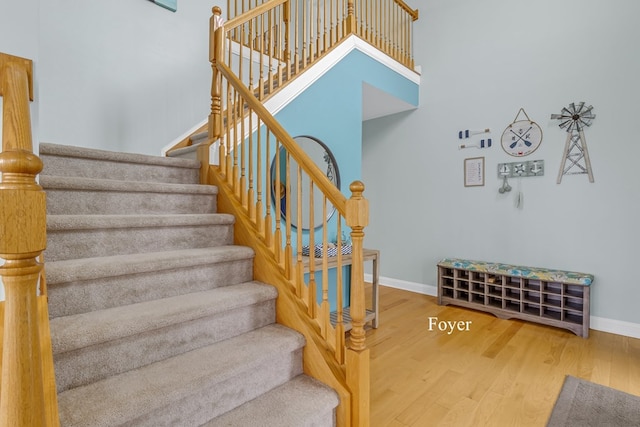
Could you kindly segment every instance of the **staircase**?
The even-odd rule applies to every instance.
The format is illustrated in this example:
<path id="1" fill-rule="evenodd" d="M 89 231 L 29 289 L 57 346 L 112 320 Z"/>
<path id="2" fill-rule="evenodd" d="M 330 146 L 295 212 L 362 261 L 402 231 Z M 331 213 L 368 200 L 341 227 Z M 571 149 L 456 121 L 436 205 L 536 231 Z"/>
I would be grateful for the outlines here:
<path id="1" fill-rule="evenodd" d="M 234 245 L 234 216 L 217 213 L 217 187 L 199 185 L 199 161 L 121 153 L 42 143 L 39 154 L 45 165 L 39 180 L 47 195 L 47 218 L 46 281 L 61 426 L 249 426 L 334 426 L 337 393 L 302 372 L 303 335 L 275 323 L 276 288 L 253 280 L 253 249 Z"/>

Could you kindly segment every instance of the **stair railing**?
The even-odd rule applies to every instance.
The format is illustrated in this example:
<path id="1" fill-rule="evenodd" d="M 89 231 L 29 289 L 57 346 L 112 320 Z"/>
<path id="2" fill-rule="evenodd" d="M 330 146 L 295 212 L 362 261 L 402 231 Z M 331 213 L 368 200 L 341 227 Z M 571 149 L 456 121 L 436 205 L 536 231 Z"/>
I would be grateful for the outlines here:
<path id="1" fill-rule="evenodd" d="M 412 9 L 401 0 L 259 0 L 235 1 L 227 0 L 227 42 L 232 46 L 225 61 L 236 74 L 250 89 L 255 90 L 259 99 L 265 99 L 287 81 L 299 74 L 350 35 L 357 35 L 412 70 L 414 63 L 412 48 L 413 22 L 418 19 L 418 11 Z M 231 54 L 240 60 L 237 64 L 232 63 Z"/>
<path id="2" fill-rule="evenodd" d="M 0 303 L 2 355 L 0 361 L 2 376 L 0 387 L 0 426 L 59 426 L 47 305 L 43 279 L 38 293 L 38 286 L 42 272 L 42 265 L 38 260 L 46 246 L 46 208 L 45 193 L 36 181 L 36 176 L 42 169 L 42 162 L 33 152 L 32 146 L 29 101 L 33 96 L 32 61 L 22 58 L 0 53 L 0 93 L 3 103 L 2 147 L 0 155 L 0 258 L 5 262 L 0 268 L 0 274 L 5 293 L 5 301 Z"/>
<path id="3" fill-rule="evenodd" d="M 419 18 L 418 10 L 413 10 L 401 0 L 227 0 L 227 20 L 225 27 L 234 29 L 225 35 L 225 42 L 230 47 L 226 53 L 227 57 L 214 59 L 213 51 L 209 52 L 212 65 L 217 61 L 224 61 L 243 82 L 263 102 L 296 77 L 301 74 L 349 36 L 355 35 L 363 39 L 410 69 L 414 69 L 413 46 L 413 22 Z M 212 113 L 220 113 L 227 100 L 220 99 L 215 67 L 213 67 L 212 105 Z M 214 114 L 209 117 L 208 130 L 209 136 L 220 133 L 221 122 L 213 123 Z M 220 12 L 212 17 L 210 32 L 212 37 L 216 26 L 223 23 L 220 8 Z M 169 151 L 192 145 L 188 137 L 172 147 Z M 216 123 L 219 127 L 217 133 L 212 129 Z M 196 133 L 205 131 L 203 126 Z"/>
<path id="4" fill-rule="evenodd" d="M 213 73 L 213 98 L 210 122 L 211 139 L 219 142 L 219 165 L 210 168 L 206 180 L 219 186 L 219 209 L 236 214 L 235 241 L 255 248 L 256 254 L 254 277 L 274 285 L 279 289 L 277 313 L 278 321 L 303 333 L 307 340 L 304 359 L 304 371 L 331 386 L 338 392 L 341 400 L 337 413 L 338 425 L 369 425 L 369 351 L 366 347 L 364 326 L 366 313 L 363 262 L 363 246 L 364 230 L 368 222 L 368 202 L 363 196 L 364 186 L 359 180 L 350 185 L 351 197 L 346 198 L 267 110 L 251 85 L 246 85 L 241 67 L 238 76 L 230 66 L 236 41 L 242 58 L 242 49 L 248 49 L 251 58 L 254 43 L 249 43 L 245 33 L 265 22 L 286 28 L 290 14 L 288 0 L 271 0 L 226 23 L 220 22 L 220 8 L 214 8 L 212 23 L 213 34 L 211 54 Z M 267 51 L 269 61 L 277 60 L 287 64 L 287 54 L 277 56 L 273 39 L 269 37 L 256 41 L 260 55 Z M 293 226 L 294 222 L 321 225 L 306 232 Z M 344 272 L 346 255 L 350 257 L 352 266 L 350 277 Z M 330 276 L 329 259 L 331 255 L 335 281 Z M 340 236 L 350 234 L 350 244 L 343 243 Z M 344 331 L 350 326 L 350 338 L 347 345 Z M 322 218 L 314 218 L 316 207 Z M 335 209 L 335 214 L 329 219 L 330 209 Z"/>

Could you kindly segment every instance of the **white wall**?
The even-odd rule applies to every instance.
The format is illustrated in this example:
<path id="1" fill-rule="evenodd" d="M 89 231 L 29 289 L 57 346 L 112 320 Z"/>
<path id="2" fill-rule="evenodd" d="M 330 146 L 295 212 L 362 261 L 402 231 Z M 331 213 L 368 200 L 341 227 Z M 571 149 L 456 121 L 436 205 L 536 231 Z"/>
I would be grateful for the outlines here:
<path id="1" fill-rule="evenodd" d="M 40 38 L 40 64 L 39 75 L 41 96 L 40 117 L 41 140 L 47 142 L 143 153 L 158 154 L 164 146 L 207 117 L 210 106 L 211 69 L 208 60 L 209 19 L 213 5 L 210 1 L 198 0 L 179 1 L 177 13 L 173 13 L 146 0 L 112 0 L 64 1 L 41 1 Z"/>
<path id="2" fill-rule="evenodd" d="M 522 0 L 437 0 L 409 3 L 421 11 L 415 27 L 416 64 L 422 65 L 421 107 L 415 111 L 364 122 L 363 177 L 371 204 L 371 223 L 366 232 L 366 246 L 381 248 L 381 273 L 385 278 L 417 284 L 436 285 L 436 262 L 443 257 L 459 257 L 588 272 L 596 275 L 592 291 L 592 314 L 599 319 L 640 324 L 640 284 L 636 278 L 639 235 L 640 200 L 638 196 L 640 147 L 635 134 L 640 108 L 640 56 L 638 52 L 640 3 L 634 0 L 541 0 L 533 2 Z M 497 163 L 517 160 L 502 151 L 498 143 L 505 127 L 512 122 L 521 106 L 544 129 L 542 147 L 525 159 L 545 159 L 546 176 L 511 181 L 514 190 L 506 196 L 498 194 Z M 575 100 L 593 104 L 596 120 L 586 133 L 596 183 L 589 183 L 586 175 L 565 176 L 559 186 L 556 181 L 566 135 L 549 116 Z M 458 150 L 458 130 L 491 127 L 494 148 Z M 486 157 L 486 186 L 479 188 L 463 187 L 463 158 L 477 156 Z M 524 197 L 523 209 L 514 208 L 514 196 L 520 184 Z"/>

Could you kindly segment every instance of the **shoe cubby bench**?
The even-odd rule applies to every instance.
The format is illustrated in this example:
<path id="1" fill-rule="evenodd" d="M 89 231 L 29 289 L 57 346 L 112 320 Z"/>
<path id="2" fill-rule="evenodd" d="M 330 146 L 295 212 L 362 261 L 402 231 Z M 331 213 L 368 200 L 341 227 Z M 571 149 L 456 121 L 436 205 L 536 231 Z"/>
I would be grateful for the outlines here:
<path id="1" fill-rule="evenodd" d="M 590 286 L 595 278 L 590 274 L 575 272 L 452 258 L 445 258 L 438 263 L 438 304 L 443 305 L 449 304 L 488 312 L 505 319 L 514 318 L 566 329 L 584 338 L 588 338 L 589 328 Z"/>

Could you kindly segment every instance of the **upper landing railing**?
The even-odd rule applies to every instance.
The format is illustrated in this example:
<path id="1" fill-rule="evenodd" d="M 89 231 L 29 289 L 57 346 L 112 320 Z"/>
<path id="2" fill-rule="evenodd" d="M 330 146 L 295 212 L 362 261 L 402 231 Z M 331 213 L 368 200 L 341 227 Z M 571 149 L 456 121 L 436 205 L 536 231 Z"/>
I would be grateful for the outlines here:
<path id="1" fill-rule="evenodd" d="M 228 0 L 225 27 L 233 30 L 228 33 L 228 41 L 233 47 L 227 54 L 236 56 L 237 64 L 233 64 L 231 56 L 225 59 L 226 63 L 250 89 L 255 89 L 259 99 L 263 99 L 317 60 L 350 35 L 356 35 L 410 69 L 414 69 L 413 48 L 413 22 L 418 19 L 418 11 L 412 9 L 401 0 L 250 0 L 233 1 Z M 242 64 L 248 58 L 252 59 Z"/>

